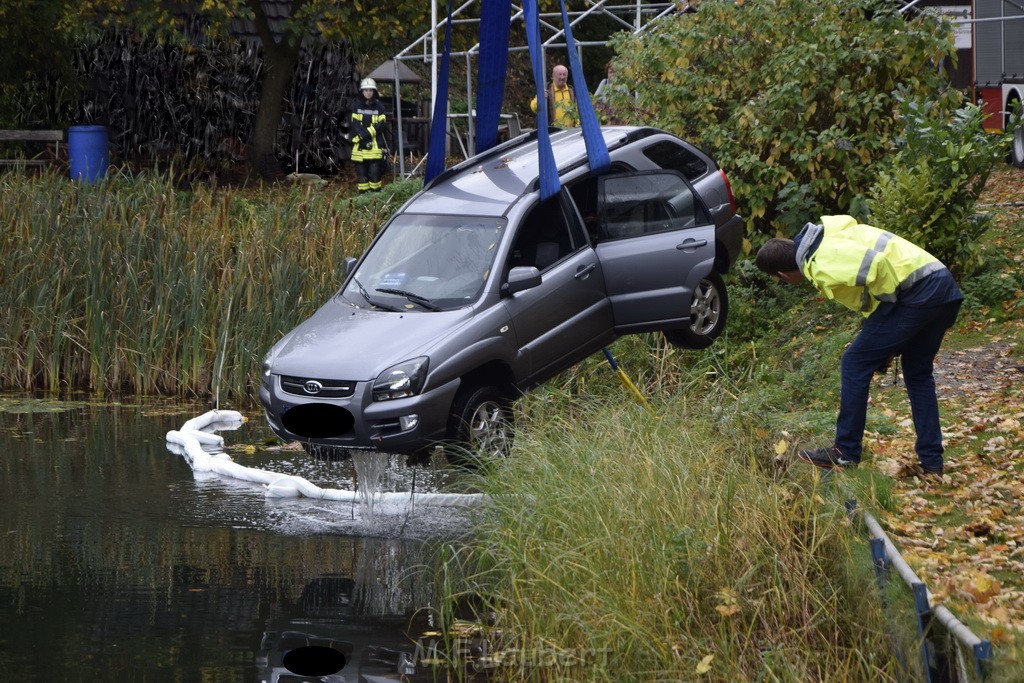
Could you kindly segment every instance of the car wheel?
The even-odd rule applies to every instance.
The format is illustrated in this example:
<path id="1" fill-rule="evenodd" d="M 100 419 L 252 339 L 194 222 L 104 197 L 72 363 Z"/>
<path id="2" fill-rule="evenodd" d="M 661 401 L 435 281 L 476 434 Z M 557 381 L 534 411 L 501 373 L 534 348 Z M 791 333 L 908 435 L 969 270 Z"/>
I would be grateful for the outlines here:
<path id="1" fill-rule="evenodd" d="M 490 385 L 470 385 L 460 390 L 454 401 L 448 424 L 448 442 L 445 447 L 445 456 L 454 464 L 470 466 L 493 459 L 506 456 L 511 449 L 513 424 L 510 399 L 500 389 Z"/>
<path id="2" fill-rule="evenodd" d="M 325 461 L 337 462 L 345 459 L 351 456 L 349 449 L 317 443 L 302 442 L 302 446 L 306 453 L 315 459 Z"/>
<path id="3" fill-rule="evenodd" d="M 721 334 L 725 328 L 728 311 L 728 299 L 724 282 L 720 274 L 713 271 L 698 284 L 694 291 L 690 309 L 690 323 L 688 327 L 665 330 L 664 334 L 667 341 L 675 347 L 698 349 L 708 348 Z"/>

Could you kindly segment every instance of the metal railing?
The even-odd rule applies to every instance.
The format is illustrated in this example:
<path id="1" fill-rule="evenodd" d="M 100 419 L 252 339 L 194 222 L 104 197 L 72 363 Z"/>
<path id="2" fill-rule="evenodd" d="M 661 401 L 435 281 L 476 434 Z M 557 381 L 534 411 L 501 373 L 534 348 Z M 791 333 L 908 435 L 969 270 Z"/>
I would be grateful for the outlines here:
<path id="1" fill-rule="evenodd" d="M 942 605 L 932 607 L 930 595 L 924 583 L 907 563 L 873 515 L 859 506 L 852 498 L 846 505 L 848 514 L 852 517 L 859 514 L 869 532 L 869 542 L 876 579 L 884 597 L 890 569 L 894 568 L 912 592 L 917 623 L 923 679 L 927 683 L 966 683 L 973 680 L 986 680 L 990 672 L 994 656 L 990 641 L 981 639 Z M 967 660 L 973 660 L 973 671 Z"/>

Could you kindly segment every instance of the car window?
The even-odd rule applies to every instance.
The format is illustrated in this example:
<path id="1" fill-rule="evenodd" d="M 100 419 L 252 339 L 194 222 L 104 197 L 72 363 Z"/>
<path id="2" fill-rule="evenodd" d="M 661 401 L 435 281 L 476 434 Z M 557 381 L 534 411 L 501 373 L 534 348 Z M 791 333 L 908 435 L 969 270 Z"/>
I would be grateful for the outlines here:
<path id="1" fill-rule="evenodd" d="M 585 244 L 575 225 L 575 220 L 571 225 L 566 219 L 564 197 L 560 194 L 545 201 L 539 202 L 526 214 L 520 224 L 520 229 L 512 248 L 510 259 L 510 267 L 525 266 L 534 266 L 542 271 L 559 261 Z"/>
<path id="2" fill-rule="evenodd" d="M 494 264 L 494 258 L 506 226 L 504 218 L 444 216 L 400 214 L 388 225 L 366 255 L 343 292 L 346 298 L 362 306 L 368 297 L 395 307 L 408 308 L 411 300 L 407 295 L 394 293 L 399 291 L 426 299 L 429 304 L 418 308 L 453 308 L 469 304 L 479 297 Z"/>
<path id="3" fill-rule="evenodd" d="M 568 192 L 582 222 L 591 243 L 597 243 L 601 237 L 598 224 L 598 176 L 588 174 L 568 185 Z M 632 168 L 622 163 L 615 163 L 607 173 L 623 173 L 634 172 Z"/>
<path id="4" fill-rule="evenodd" d="M 674 230 L 686 229 L 711 222 L 702 204 L 697 200 L 689 186 L 677 172 L 658 171 L 605 176 L 598 178 L 599 218 L 596 230 L 600 239 L 618 239 Z"/>
<path id="5" fill-rule="evenodd" d="M 709 171 L 707 162 L 690 150 L 676 142 L 664 140 L 643 149 L 642 153 L 662 169 L 679 171 L 689 180 L 693 181 L 705 175 Z"/>

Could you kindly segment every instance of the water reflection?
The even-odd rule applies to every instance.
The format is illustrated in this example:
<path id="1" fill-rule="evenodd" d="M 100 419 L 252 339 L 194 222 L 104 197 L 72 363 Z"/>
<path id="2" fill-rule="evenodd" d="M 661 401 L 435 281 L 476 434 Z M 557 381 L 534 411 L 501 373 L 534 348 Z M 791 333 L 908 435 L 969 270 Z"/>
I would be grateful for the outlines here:
<path id="1" fill-rule="evenodd" d="M 436 589 L 426 571 L 440 544 L 469 528 L 463 512 L 436 509 L 437 517 L 389 520 L 367 527 L 353 508 L 300 499 L 266 500 L 260 486 L 220 479 L 196 479 L 183 460 L 164 449 L 163 436 L 197 413 L 195 407 L 154 404 L 112 405 L 0 401 L 0 669 L 6 678 L 43 681 L 172 680 L 240 681 L 271 680 L 298 636 L 312 643 L 344 645 L 344 680 L 373 680 L 374 675 L 392 679 L 408 667 L 415 635 L 428 628 L 425 608 L 436 603 Z M 351 485 L 351 464 L 316 462 L 303 455 L 248 446 L 235 455 L 265 468 L 292 472 L 329 485 Z M 446 486 L 450 472 L 389 467 L 382 478 L 383 486 Z M 407 680 L 433 680 L 421 670 Z M 249 444 L 260 444 L 261 434 L 249 433 Z"/>

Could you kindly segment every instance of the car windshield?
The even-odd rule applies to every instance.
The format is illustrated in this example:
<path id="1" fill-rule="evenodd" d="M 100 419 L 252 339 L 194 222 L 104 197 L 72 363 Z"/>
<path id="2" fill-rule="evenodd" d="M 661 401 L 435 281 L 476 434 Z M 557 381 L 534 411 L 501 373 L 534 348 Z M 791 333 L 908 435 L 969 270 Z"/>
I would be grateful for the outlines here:
<path id="1" fill-rule="evenodd" d="M 359 305 L 389 309 L 434 311 L 453 309 L 471 304 L 477 300 L 491 271 L 506 223 L 503 218 L 401 214 L 391 222 L 367 254 L 342 293 L 345 298 Z"/>

